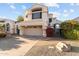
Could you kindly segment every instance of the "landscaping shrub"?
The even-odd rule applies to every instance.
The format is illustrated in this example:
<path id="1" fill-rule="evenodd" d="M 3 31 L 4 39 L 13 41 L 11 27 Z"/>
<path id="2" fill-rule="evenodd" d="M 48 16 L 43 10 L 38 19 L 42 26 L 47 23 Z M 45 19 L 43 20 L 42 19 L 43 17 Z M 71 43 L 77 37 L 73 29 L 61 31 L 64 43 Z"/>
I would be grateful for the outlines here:
<path id="1" fill-rule="evenodd" d="M 0 38 L 6 37 L 6 33 L 4 32 L 0 32 Z"/>
<path id="2" fill-rule="evenodd" d="M 61 28 L 64 30 L 60 31 L 63 33 L 64 38 L 71 39 L 79 39 L 79 23 L 77 21 L 69 20 L 69 21 L 61 23 Z"/>

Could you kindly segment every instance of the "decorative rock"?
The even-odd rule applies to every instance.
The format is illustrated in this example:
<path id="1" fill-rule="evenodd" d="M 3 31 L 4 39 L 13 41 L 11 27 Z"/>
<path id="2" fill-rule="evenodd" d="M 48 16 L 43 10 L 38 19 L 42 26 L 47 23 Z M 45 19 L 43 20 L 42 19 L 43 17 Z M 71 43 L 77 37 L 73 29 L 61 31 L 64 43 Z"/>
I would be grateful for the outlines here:
<path id="1" fill-rule="evenodd" d="M 71 47 L 70 44 L 67 44 L 63 42 L 59 42 L 56 46 L 57 49 L 62 52 L 66 52 L 71 51 Z"/>

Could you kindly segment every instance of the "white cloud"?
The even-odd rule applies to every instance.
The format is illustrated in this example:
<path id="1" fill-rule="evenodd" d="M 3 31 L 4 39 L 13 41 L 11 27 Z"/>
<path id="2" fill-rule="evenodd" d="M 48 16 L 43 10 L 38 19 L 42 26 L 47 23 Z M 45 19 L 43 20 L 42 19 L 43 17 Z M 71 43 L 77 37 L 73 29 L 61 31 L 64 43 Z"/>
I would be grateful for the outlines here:
<path id="1" fill-rule="evenodd" d="M 11 19 L 6 16 L 0 16 L 0 18 L 1 18 L 9 19 Z M 2 19 L 0 19 L 0 20 L 1 20 Z"/>
<path id="2" fill-rule="evenodd" d="M 17 8 L 13 5 L 10 5 L 10 8 L 15 9 Z"/>
<path id="3" fill-rule="evenodd" d="M 71 6 L 74 6 L 76 4 L 74 3 L 70 3 Z"/>
<path id="4" fill-rule="evenodd" d="M 67 17 L 72 13 L 75 11 L 72 9 L 69 10 L 64 10 L 62 14 L 63 17 Z"/>
<path id="5" fill-rule="evenodd" d="M 22 5 L 22 9 L 24 9 L 25 11 L 26 7 L 27 6 Z"/>
<path id="6" fill-rule="evenodd" d="M 75 4 L 79 6 L 79 3 L 77 3 Z"/>
<path id="7" fill-rule="evenodd" d="M 69 10 L 65 10 L 62 12 L 65 12 L 61 15 L 64 17 L 67 17 L 72 13 L 75 11 L 72 9 Z"/>
<path id="8" fill-rule="evenodd" d="M 65 10 L 62 12 L 66 13 L 69 11 Z"/>
<path id="9" fill-rule="evenodd" d="M 79 3 L 70 3 L 71 6 L 76 6 L 74 5 L 79 6 Z"/>
<path id="10" fill-rule="evenodd" d="M 0 16 L 0 18 L 7 18 L 4 16 Z"/>
<path id="11" fill-rule="evenodd" d="M 75 11 L 72 9 L 70 9 L 70 12 L 73 13 Z"/>
<path id="12" fill-rule="evenodd" d="M 75 12 L 74 11 L 74 9 L 69 9 L 71 10 L 66 10 L 62 11 L 66 14 Z"/>
<path id="13" fill-rule="evenodd" d="M 71 6 L 76 6 L 74 5 L 79 6 L 79 3 L 70 3 Z"/>
<path id="14" fill-rule="evenodd" d="M 44 3 L 44 5 L 51 7 L 55 7 L 59 8 L 59 5 L 56 3 Z"/>
<path id="15" fill-rule="evenodd" d="M 69 12 L 65 12 L 67 13 L 62 13 L 63 18 L 64 17 L 68 17 L 71 13 Z"/>
<path id="16" fill-rule="evenodd" d="M 15 11 L 11 12 L 18 15 L 21 15 L 21 12 L 13 10 Z"/>
<path id="17" fill-rule="evenodd" d="M 12 13 L 19 14 L 21 14 L 19 11 L 18 12 L 15 6 L 16 5 L 12 3 L 8 3 L 9 7 L 12 9 Z"/>
<path id="18" fill-rule="evenodd" d="M 63 15 L 64 17 L 68 17 L 70 15 L 68 13 L 64 13 Z"/>

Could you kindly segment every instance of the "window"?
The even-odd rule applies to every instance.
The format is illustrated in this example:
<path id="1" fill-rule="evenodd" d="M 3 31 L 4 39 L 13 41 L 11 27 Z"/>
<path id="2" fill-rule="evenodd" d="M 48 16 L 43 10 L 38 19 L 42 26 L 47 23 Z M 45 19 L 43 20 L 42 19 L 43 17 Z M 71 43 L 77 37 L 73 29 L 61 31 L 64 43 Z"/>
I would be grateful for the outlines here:
<path id="1" fill-rule="evenodd" d="M 32 13 L 32 19 L 41 19 L 42 17 L 42 12 L 35 12 L 37 13 Z"/>
<path id="2" fill-rule="evenodd" d="M 6 25 L 6 30 L 9 31 L 10 31 L 10 24 L 8 22 Z"/>
<path id="3" fill-rule="evenodd" d="M 52 21 L 52 18 L 49 18 L 49 23 L 53 22 Z"/>
<path id="4" fill-rule="evenodd" d="M 36 9 L 32 9 L 32 13 L 33 11 L 32 15 L 32 19 L 41 19 L 42 17 L 42 8 L 34 8 Z M 38 13 L 38 11 L 39 11 L 39 12 Z"/>

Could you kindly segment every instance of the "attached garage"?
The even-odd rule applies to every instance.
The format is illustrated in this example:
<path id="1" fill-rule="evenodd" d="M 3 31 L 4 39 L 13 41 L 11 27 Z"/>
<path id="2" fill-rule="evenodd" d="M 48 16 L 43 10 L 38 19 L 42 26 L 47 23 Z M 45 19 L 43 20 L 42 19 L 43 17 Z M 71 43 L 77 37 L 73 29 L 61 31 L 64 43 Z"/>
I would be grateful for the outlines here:
<path id="1" fill-rule="evenodd" d="M 42 30 L 42 26 L 34 26 L 30 27 L 27 27 L 24 32 L 26 32 L 24 34 L 28 36 L 42 36 L 43 34 Z"/>

